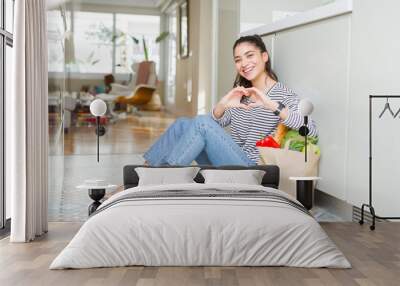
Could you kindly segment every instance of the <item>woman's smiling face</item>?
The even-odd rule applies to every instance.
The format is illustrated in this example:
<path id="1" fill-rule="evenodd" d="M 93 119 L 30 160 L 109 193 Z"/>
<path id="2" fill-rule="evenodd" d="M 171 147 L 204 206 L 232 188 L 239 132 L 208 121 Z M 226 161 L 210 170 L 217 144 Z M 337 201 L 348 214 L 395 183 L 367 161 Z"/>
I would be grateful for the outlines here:
<path id="1" fill-rule="evenodd" d="M 234 53 L 234 60 L 236 69 L 239 74 L 246 79 L 250 81 L 254 80 L 261 74 L 265 72 L 265 64 L 268 60 L 268 54 L 265 52 L 261 54 L 260 49 L 253 44 L 248 42 L 243 42 L 236 46 Z"/>

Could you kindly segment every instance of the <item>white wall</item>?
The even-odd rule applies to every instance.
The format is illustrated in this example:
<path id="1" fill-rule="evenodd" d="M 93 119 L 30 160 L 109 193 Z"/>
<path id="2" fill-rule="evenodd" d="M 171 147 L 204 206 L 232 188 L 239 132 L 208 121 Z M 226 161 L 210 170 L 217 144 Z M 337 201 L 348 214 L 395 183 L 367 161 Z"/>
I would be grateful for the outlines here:
<path id="1" fill-rule="evenodd" d="M 218 14 L 218 44 L 217 67 L 217 99 L 222 98 L 227 92 L 233 88 L 233 84 L 236 74 L 233 58 L 233 45 L 239 34 L 239 0 L 223 0 L 219 1 Z"/>
<path id="2" fill-rule="evenodd" d="M 216 93 L 216 101 L 227 93 L 232 87 L 236 73 L 234 68 L 232 47 L 239 34 L 239 0 L 203 0 L 201 1 L 191 1 L 189 6 L 190 10 L 189 36 L 190 46 L 190 57 L 183 59 L 177 59 L 176 86 L 176 93 L 174 102 L 167 104 L 167 109 L 175 114 L 179 116 L 193 116 L 197 114 L 202 114 L 210 112 L 213 102 L 213 93 Z M 188 82 L 191 82 L 192 88 L 191 101 L 188 100 Z M 213 58 L 214 51 L 216 56 L 216 75 L 213 74 L 214 65 Z M 218 33 L 217 43 L 213 43 L 213 35 L 214 31 Z M 213 9 L 216 9 L 217 17 L 213 19 Z"/>
<path id="3" fill-rule="evenodd" d="M 199 48 L 199 41 L 198 36 L 200 28 L 200 1 L 192 1 L 189 5 L 189 56 L 185 58 L 177 58 L 176 65 L 175 97 L 173 102 L 166 102 L 166 107 L 168 111 L 173 113 L 178 116 L 194 116 L 197 112 L 197 97 L 198 83 L 197 79 L 198 75 L 197 67 Z M 179 41 L 177 38 L 177 55 L 179 55 Z M 177 19 L 178 22 L 177 29 L 179 29 L 179 16 Z M 179 31 L 175 34 L 179 37 Z M 177 5 L 175 9 L 179 9 Z M 176 15 L 179 15 L 178 10 Z M 174 3 L 180 1 L 173 1 Z"/>
<path id="4" fill-rule="evenodd" d="M 197 114 L 205 114 L 209 112 L 211 104 L 212 86 L 212 58 L 213 48 L 212 37 L 213 35 L 211 31 L 213 30 L 215 26 L 213 22 L 213 16 L 212 12 L 213 6 L 213 0 L 202 0 L 200 4 L 200 15 L 201 27 L 198 36 L 199 41 L 198 42 L 199 46 L 198 53 L 198 76 L 197 105 Z"/>
<path id="5" fill-rule="evenodd" d="M 368 95 L 373 94 L 400 94 L 400 86 L 398 66 L 400 62 L 400 40 L 398 36 L 400 1 L 353 0 L 353 13 L 335 17 L 296 27 L 264 37 L 267 45 L 273 45 L 272 49 L 273 65 L 281 81 L 303 96 L 311 98 L 315 104 L 315 111 L 312 115 L 319 125 L 322 154 L 321 165 L 321 175 L 324 179 L 319 182 L 318 187 L 325 192 L 359 206 L 368 200 Z M 400 214 L 400 193 L 398 189 L 400 185 L 400 150 L 397 143 L 400 139 L 400 118 L 377 120 L 378 114 L 382 110 L 385 101 L 377 101 L 373 113 L 374 118 L 373 179 L 374 204 L 378 214 L 382 216 L 395 216 Z M 396 111 L 400 108 L 400 100 L 390 102 Z"/>
<path id="6" fill-rule="evenodd" d="M 346 125 L 347 119 L 346 103 L 348 99 L 347 88 L 348 84 L 347 65 L 349 53 L 347 36 L 350 24 L 348 15 L 277 33 L 275 37 L 273 50 L 274 68 L 281 82 L 286 84 L 302 97 L 308 98 L 315 104 L 315 111 L 311 116 L 317 120 L 320 137 L 320 143 L 322 150 L 320 169 L 320 174 L 323 179 L 318 184 L 319 188 L 338 198 L 345 199 L 345 173 L 346 145 L 342 142 L 347 140 Z M 331 174 L 334 169 L 336 174 Z"/>
<path id="7" fill-rule="evenodd" d="M 352 16 L 350 78 L 350 109 L 349 132 L 348 155 L 347 200 L 352 203 L 358 205 L 362 202 L 367 202 L 368 195 L 368 94 L 395 94 L 400 95 L 399 65 L 400 61 L 400 39 L 399 35 L 400 19 L 398 15 L 400 8 L 400 1 L 386 0 L 377 2 L 372 0 L 355 0 Z M 385 102 L 376 101 L 376 106 L 378 113 L 374 112 L 374 140 L 375 144 L 373 157 L 374 161 L 373 187 L 374 201 L 379 215 L 391 216 L 400 215 L 400 178 L 399 174 L 400 168 L 400 154 L 398 144 L 400 140 L 400 119 L 382 120 L 376 119 Z M 400 106 L 400 100 L 392 101 L 392 105 L 397 110 Z"/>
<path id="8" fill-rule="evenodd" d="M 278 11 L 297 12 L 301 12 L 327 3 L 329 0 L 270 0 L 266 1 L 258 0 L 240 0 L 240 32 L 250 29 L 258 27 L 262 25 L 269 24 L 273 21 L 273 13 L 277 13 Z"/>

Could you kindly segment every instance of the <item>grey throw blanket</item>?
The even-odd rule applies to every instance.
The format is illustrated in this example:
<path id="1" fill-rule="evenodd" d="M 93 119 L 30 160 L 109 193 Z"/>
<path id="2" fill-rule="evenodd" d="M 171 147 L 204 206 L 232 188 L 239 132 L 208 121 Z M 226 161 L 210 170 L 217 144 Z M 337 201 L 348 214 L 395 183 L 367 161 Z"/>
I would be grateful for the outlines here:
<path id="1" fill-rule="evenodd" d="M 139 201 L 157 199 L 170 199 L 179 200 L 202 199 L 210 200 L 214 198 L 219 199 L 223 198 L 236 199 L 240 200 L 244 199 L 248 200 L 253 199 L 268 201 L 288 205 L 308 215 L 312 216 L 303 205 L 284 196 L 274 192 L 255 190 L 247 190 L 234 191 L 220 190 L 213 188 L 208 189 L 198 190 L 189 191 L 191 190 L 174 190 L 152 191 L 141 191 L 128 193 L 113 201 L 102 206 L 96 211 L 92 213 L 91 217 L 106 210 L 111 207 L 127 201 Z"/>

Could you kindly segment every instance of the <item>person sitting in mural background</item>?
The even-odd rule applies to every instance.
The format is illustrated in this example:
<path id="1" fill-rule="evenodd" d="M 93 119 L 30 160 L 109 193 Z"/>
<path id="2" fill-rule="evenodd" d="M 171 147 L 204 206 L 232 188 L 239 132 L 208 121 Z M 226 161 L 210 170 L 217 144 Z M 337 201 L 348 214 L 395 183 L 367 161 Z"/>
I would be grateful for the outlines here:
<path id="1" fill-rule="evenodd" d="M 237 73 L 233 88 L 217 103 L 209 115 L 199 115 L 193 118 L 182 117 L 177 119 L 144 155 L 145 164 L 153 166 L 166 165 L 189 165 L 194 161 L 201 165 L 238 165 L 249 166 L 256 165 L 259 160 L 260 154 L 256 146 L 256 142 L 276 131 L 279 123 L 291 129 L 298 130 L 303 124 L 303 118 L 299 112 L 300 97 L 279 81 L 272 69 L 268 52 L 261 37 L 257 35 L 242 36 L 234 43 L 233 50 L 234 60 Z M 318 137 L 317 129 L 314 120 L 308 120 L 309 136 Z M 230 134 L 223 129 L 227 126 L 232 130 Z"/>

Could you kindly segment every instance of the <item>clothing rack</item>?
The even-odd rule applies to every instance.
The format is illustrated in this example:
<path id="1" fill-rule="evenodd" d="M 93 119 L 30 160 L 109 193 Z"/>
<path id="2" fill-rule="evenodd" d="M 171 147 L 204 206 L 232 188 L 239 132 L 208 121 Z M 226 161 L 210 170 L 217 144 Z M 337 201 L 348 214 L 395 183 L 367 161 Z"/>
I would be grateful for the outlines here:
<path id="1" fill-rule="evenodd" d="M 367 204 L 362 204 L 361 211 L 361 218 L 359 222 L 361 226 L 364 222 L 364 211 L 365 207 L 368 207 L 372 216 L 372 224 L 370 227 L 371 230 L 375 230 L 375 220 L 376 218 L 381 219 L 388 219 L 395 220 L 400 219 L 400 217 L 385 217 L 376 215 L 372 200 L 372 103 L 374 98 L 386 98 L 387 100 L 390 98 L 400 98 L 400 95 L 370 95 L 369 98 L 369 203 Z M 397 112 L 396 115 L 398 114 Z"/>

